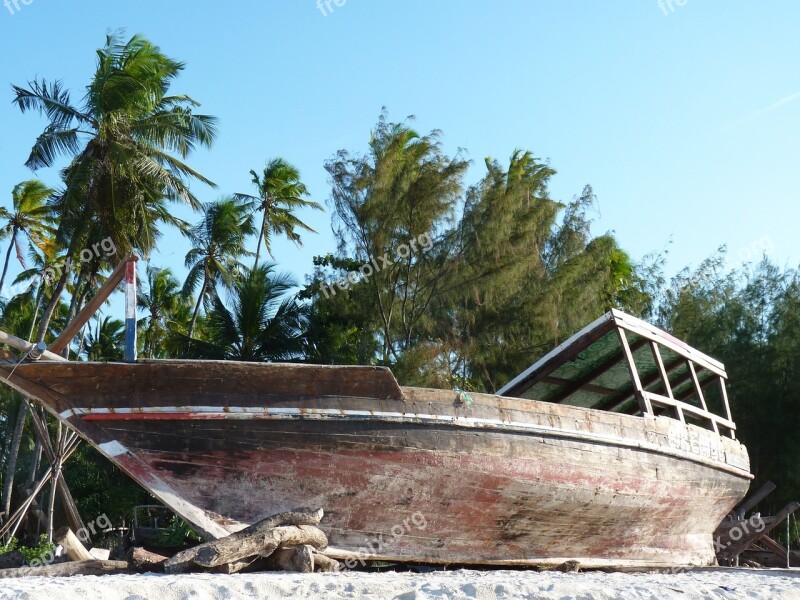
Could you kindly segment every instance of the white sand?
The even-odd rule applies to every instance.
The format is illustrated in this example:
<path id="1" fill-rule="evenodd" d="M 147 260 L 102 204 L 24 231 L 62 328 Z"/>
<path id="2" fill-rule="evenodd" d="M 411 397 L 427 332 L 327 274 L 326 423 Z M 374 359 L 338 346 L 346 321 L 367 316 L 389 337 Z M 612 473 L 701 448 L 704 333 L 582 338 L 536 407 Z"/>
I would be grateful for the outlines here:
<path id="1" fill-rule="evenodd" d="M 106 600 L 191 600 L 299 598 L 350 599 L 382 598 L 398 600 L 434 599 L 494 599 L 533 598 L 567 600 L 643 599 L 652 600 L 709 598 L 714 599 L 755 598 L 770 600 L 800 600 L 800 572 L 736 570 L 701 570 L 679 574 L 625 574 L 498 571 L 482 572 L 462 570 L 427 574 L 393 573 L 369 574 L 352 572 L 306 575 L 275 573 L 227 575 L 127 575 L 96 577 L 0 579 L 0 599 L 47 600 L 99 599 Z"/>

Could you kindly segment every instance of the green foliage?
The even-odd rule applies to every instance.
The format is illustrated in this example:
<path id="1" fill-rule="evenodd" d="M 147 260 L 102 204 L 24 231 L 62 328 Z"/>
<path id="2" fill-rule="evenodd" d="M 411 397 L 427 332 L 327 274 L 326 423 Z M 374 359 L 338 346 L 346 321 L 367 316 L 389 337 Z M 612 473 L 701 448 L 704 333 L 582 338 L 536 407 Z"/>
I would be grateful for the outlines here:
<path id="1" fill-rule="evenodd" d="M 187 334 L 191 339 L 203 303 L 216 296 L 218 285 L 228 290 L 232 290 L 245 269 L 239 261 L 242 257 L 252 255 L 245 247 L 247 238 L 255 232 L 252 215 L 247 206 L 232 196 L 203 206 L 203 219 L 188 232 L 189 238 L 193 246 L 186 255 L 185 264 L 189 270 L 182 292 L 185 297 L 190 297 L 200 284 L 200 290 Z"/>
<path id="2" fill-rule="evenodd" d="M 202 339 L 192 339 L 185 337 L 186 347 L 182 354 L 197 358 L 259 362 L 268 361 L 291 361 L 300 359 L 303 354 L 303 331 L 305 319 L 305 309 L 295 298 L 286 294 L 295 284 L 289 275 L 274 273 L 274 265 L 261 265 L 235 281 L 227 302 L 215 295 L 212 300 L 212 307 L 201 327 Z"/>
<path id="3" fill-rule="evenodd" d="M 588 185 L 580 196 L 565 205 L 549 197 L 548 184 L 555 171 L 528 151 L 516 150 L 506 166 L 487 158 L 485 176 L 465 191 L 462 179 L 467 162 L 441 152 L 438 131 L 422 138 L 405 124 L 390 124 L 384 112 L 373 133 L 367 156 L 354 157 L 342 150 L 326 166 L 332 180 L 339 253 L 316 261 L 317 270 L 304 293 L 314 299 L 310 319 L 314 356 L 333 363 L 332 355 L 371 360 L 361 350 L 377 343 L 379 352 L 371 361 L 390 366 L 403 384 L 448 387 L 459 385 L 482 391 L 494 391 L 543 353 L 613 306 L 641 315 L 652 308 L 647 278 L 609 234 L 593 238 L 588 215 L 595 198 Z M 391 261 L 342 291 L 327 284 L 376 264 L 384 256 Z M 410 241 L 425 236 L 430 243 L 407 252 Z M 460 219 L 455 219 L 463 196 Z"/>
<path id="4" fill-rule="evenodd" d="M 170 548 L 196 544 L 204 541 L 202 537 L 187 523 L 179 517 L 173 516 L 167 526 L 156 536 L 150 542 L 153 546 Z"/>
<path id="5" fill-rule="evenodd" d="M 108 515 L 112 522 L 118 523 L 122 521 L 131 522 L 134 506 L 150 503 L 151 499 L 148 493 L 94 449 L 87 445 L 81 445 L 63 467 L 65 478 L 72 492 L 81 515 L 88 520 L 104 514 Z"/>
<path id="6" fill-rule="evenodd" d="M 722 361 L 725 365 L 731 381 L 729 394 L 732 412 L 738 427 L 738 437 L 748 448 L 752 470 L 756 477 L 754 489 L 771 479 L 779 488 L 767 500 L 773 511 L 800 494 L 800 478 L 796 466 L 800 453 L 800 445 L 795 430 L 800 418 L 800 390 L 795 383 L 800 376 L 800 276 L 796 270 L 780 268 L 766 259 L 759 264 L 731 270 L 725 267 L 725 253 L 723 248 L 693 271 L 686 269 L 679 273 L 660 294 L 657 311 L 659 324 L 681 339 Z"/>
<path id="7" fill-rule="evenodd" d="M 251 210 L 262 212 L 262 220 L 257 239 L 257 245 L 254 268 L 258 267 L 262 242 L 272 258 L 272 243 L 273 235 L 284 235 L 299 246 L 302 244 L 298 229 L 315 232 L 312 228 L 297 217 L 295 211 L 304 208 L 322 210 L 321 205 L 303 197 L 308 193 L 306 186 L 302 183 L 298 169 L 281 157 L 268 161 L 261 176 L 251 169 L 252 182 L 258 190 L 258 196 L 236 194 L 237 198 L 245 202 Z"/>
<path id="8" fill-rule="evenodd" d="M 41 534 L 35 547 L 30 547 L 24 546 L 20 546 L 17 538 L 12 538 L 5 547 L 0 546 L 0 555 L 2 555 L 17 550 L 22 554 L 28 564 L 30 564 L 34 561 L 42 561 L 47 556 L 51 556 L 55 549 L 55 544 L 49 542 L 47 534 Z"/>
<path id="9" fill-rule="evenodd" d="M 55 549 L 55 544 L 49 542 L 47 534 L 41 534 L 38 541 L 37 545 L 32 547 L 27 547 L 23 546 L 16 548 L 22 553 L 28 564 L 30 564 L 35 560 L 43 560 L 45 556 L 49 555 L 52 556 L 52 554 Z"/>

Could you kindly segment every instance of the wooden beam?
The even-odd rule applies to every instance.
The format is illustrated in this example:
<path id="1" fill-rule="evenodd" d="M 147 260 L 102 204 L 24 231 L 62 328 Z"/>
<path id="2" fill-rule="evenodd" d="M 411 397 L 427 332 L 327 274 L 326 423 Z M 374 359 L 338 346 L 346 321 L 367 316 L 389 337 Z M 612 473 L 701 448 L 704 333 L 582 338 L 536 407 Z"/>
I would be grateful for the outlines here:
<path id="1" fill-rule="evenodd" d="M 563 386 L 569 386 L 571 390 L 563 399 L 565 399 L 577 391 L 586 391 L 606 396 L 617 396 L 619 391 L 598 385 L 593 384 L 589 382 L 582 383 L 581 387 L 573 389 L 572 383 L 574 381 L 558 377 L 548 376 L 540 380 L 544 383 L 548 383 Z M 554 398 L 549 400 L 549 402 L 557 403 L 561 401 Z M 560 397 L 564 392 L 559 392 Z"/>
<path id="2" fill-rule="evenodd" d="M 4 344 L 12 347 L 22 352 L 28 353 L 35 345 L 27 341 L 3 331 L 0 331 L 0 344 Z M 42 357 L 47 360 L 65 362 L 65 358 L 51 351 L 44 350 Z"/>
<path id="3" fill-rule="evenodd" d="M 800 508 L 800 503 L 792 502 L 785 507 L 770 519 L 763 519 L 765 526 L 761 532 L 753 532 L 753 535 L 745 534 L 742 539 L 727 546 L 720 554 L 725 558 L 734 559 L 747 549 L 754 543 L 767 536 L 770 532 L 799 508 Z"/>
<path id="4" fill-rule="evenodd" d="M 58 475 L 56 479 L 58 489 L 61 495 L 67 518 L 69 525 L 76 531 L 84 530 L 85 526 L 69 489 L 63 477 L 63 472 L 59 471 Z M 55 463 L 56 459 L 56 455 L 47 432 L 46 422 L 41 418 L 34 408 L 34 405 L 28 402 L 28 407 L 31 413 L 35 433 L 41 445 L 43 451 L 48 461 L 51 465 Z"/>
<path id="5" fill-rule="evenodd" d="M 83 544 L 69 527 L 63 527 L 54 533 L 53 538 L 53 542 L 62 546 L 70 560 L 75 561 L 88 561 L 93 560 L 92 556 Z"/>
<path id="6" fill-rule="evenodd" d="M 592 381 L 612 368 L 625 358 L 621 350 L 620 353 L 615 355 L 582 377 L 575 381 L 567 388 L 548 401 L 553 402 L 560 403 L 574 393 L 583 388 L 589 385 Z M 641 338 L 631 346 L 632 351 L 636 351 L 648 341 L 643 338 Z M 613 395 L 617 395 L 616 391 L 612 390 Z"/>
<path id="7" fill-rule="evenodd" d="M 621 405 L 627 402 L 630 398 L 636 395 L 632 392 L 625 392 L 607 402 L 596 406 L 593 408 L 604 410 L 615 411 Z M 665 367 L 668 374 L 684 364 L 684 358 L 678 357 Z M 657 371 L 642 380 L 642 385 L 644 389 L 653 384 L 661 375 Z M 679 385 L 682 379 L 675 384 Z"/>
<path id="8" fill-rule="evenodd" d="M 131 253 L 121 262 L 117 266 L 97 293 L 88 303 L 50 346 L 50 351 L 59 355 L 71 343 L 83 327 L 100 308 L 119 284 L 125 276 L 128 263 L 140 260 L 135 254 Z"/>
<path id="9" fill-rule="evenodd" d="M 657 367 L 657 371 L 660 376 L 668 398 L 674 399 L 673 393 L 667 372 L 657 343 L 653 341 L 650 341 L 650 346 L 653 357 Z M 679 405 L 675 407 L 677 418 L 684 424 L 685 420 L 682 408 Z"/>
<path id="10" fill-rule="evenodd" d="M 800 566 L 800 562 L 794 556 L 790 558 L 787 549 L 770 537 L 765 535 L 758 540 L 758 543 L 762 544 L 765 548 L 776 555 L 785 563 L 789 562 L 789 566 Z"/>
<path id="11" fill-rule="evenodd" d="M 728 396 L 727 391 L 727 387 L 726 380 L 720 377 L 719 380 L 721 388 L 721 395 L 726 413 L 726 415 L 729 420 L 732 420 L 730 405 Z M 736 439 L 735 434 L 732 430 L 731 435 L 732 439 Z"/>
<path id="12" fill-rule="evenodd" d="M 652 407 L 648 398 L 643 393 L 643 388 L 628 340 L 624 329 L 620 327 L 616 328 L 619 337 L 623 352 L 633 384 L 635 397 L 636 397 L 643 414 L 653 415 Z"/>
<path id="13" fill-rule="evenodd" d="M 612 308 L 612 314 L 617 325 L 639 335 L 655 341 L 662 346 L 710 371 L 727 378 L 724 365 L 718 361 L 708 356 L 669 334 L 637 318 Z"/>
<path id="14" fill-rule="evenodd" d="M 642 393 L 652 404 L 671 407 L 675 407 L 680 405 L 684 413 L 691 415 L 701 420 L 704 420 L 714 424 L 715 426 L 720 424 L 724 427 L 731 429 L 735 429 L 735 423 L 708 411 L 690 404 L 685 403 L 646 391 Z"/>
<path id="15" fill-rule="evenodd" d="M 768 481 L 758 489 L 754 494 L 747 498 L 738 506 L 733 510 L 734 514 L 738 514 L 743 518 L 749 512 L 760 502 L 775 490 L 777 486 L 772 481 Z"/>
<path id="16" fill-rule="evenodd" d="M 546 355 L 495 393 L 498 395 L 516 397 L 520 396 L 543 378 L 565 363 L 573 360 L 590 345 L 610 332 L 614 327 L 613 314 L 607 313 L 552 350 Z"/>
<path id="17" fill-rule="evenodd" d="M 707 413 L 709 412 L 702 390 L 702 386 L 700 385 L 694 365 L 694 364 L 691 360 L 687 360 L 687 364 L 695 390 L 700 401 L 703 410 Z M 716 420 L 711 420 L 712 426 L 715 433 L 719 436 L 719 431 Z"/>
<path id="18" fill-rule="evenodd" d="M 128 563 L 121 561 L 109 561 L 89 560 L 91 561 L 68 562 L 36 567 L 24 567 L 16 569 L 6 569 L 0 570 L 0 579 L 28 577 L 66 577 L 78 575 L 95 576 L 128 572 Z"/>

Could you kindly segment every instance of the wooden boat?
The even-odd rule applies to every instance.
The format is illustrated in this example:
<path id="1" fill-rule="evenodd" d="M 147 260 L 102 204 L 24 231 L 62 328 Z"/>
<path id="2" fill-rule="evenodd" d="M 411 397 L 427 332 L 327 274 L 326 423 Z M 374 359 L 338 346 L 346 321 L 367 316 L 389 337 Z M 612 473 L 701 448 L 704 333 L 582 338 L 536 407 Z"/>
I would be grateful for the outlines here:
<path id="1" fill-rule="evenodd" d="M 223 536 L 268 515 L 299 506 L 321 506 L 327 512 L 322 526 L 330 538 L 333 554 L 342 558 L 456 564 L 513 565 L 559 564 L 572 559 L 586 566 L 662 566 L 715 564 L 712 531 L 744 496 L 752 478 L 746 448 L 737 441 L 727 399 L 724 366 L 665 333 L 619 311 L 612 311 L 571 338 L 493 395 L 399 386 L 388 368 L 167 360 L 142 360 L 126 363 L 61 362 L 46 353 L 40 360 L 0 365 L 4 382 L 38 401 L 160 500 L 210 538 Z"/>

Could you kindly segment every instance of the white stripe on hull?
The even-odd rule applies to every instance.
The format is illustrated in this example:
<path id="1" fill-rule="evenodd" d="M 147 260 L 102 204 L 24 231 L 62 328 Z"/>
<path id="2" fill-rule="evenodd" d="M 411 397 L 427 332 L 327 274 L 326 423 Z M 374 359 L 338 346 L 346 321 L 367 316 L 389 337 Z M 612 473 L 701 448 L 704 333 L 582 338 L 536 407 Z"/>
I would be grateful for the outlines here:
<path id="1" fill-rule="evenodd" d="M 144 414 L 186 416 L 201 414 L 210 418 L 231 419 L 285 420 L 294 419 L 325 420 L 339 420 L 372 419 L 392 422 L 430 424 L 444 424 L 467 428 L 490 428 L 502 431 L 531 433 L 550 436 L 574 438 L 584 442 L 606 444 L 650 451 L 703 463 L 749 479 L 751 475 L 748 471 L 726 461 L 725 462 L 645 441 L 634 441 L 619 437 L 528 423 L 466 417 L 409 413 L 329 409 L 273 407 L 166 406 L 160 407 L 69 409 L 59 415 L 64 421 L 76 416 L 99 415 L 125 415 Z"/>

